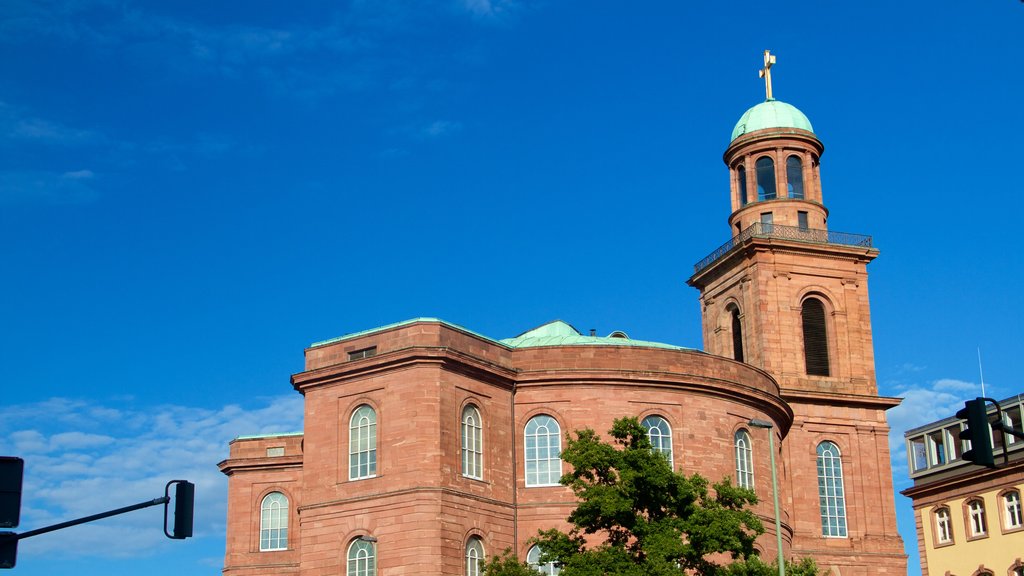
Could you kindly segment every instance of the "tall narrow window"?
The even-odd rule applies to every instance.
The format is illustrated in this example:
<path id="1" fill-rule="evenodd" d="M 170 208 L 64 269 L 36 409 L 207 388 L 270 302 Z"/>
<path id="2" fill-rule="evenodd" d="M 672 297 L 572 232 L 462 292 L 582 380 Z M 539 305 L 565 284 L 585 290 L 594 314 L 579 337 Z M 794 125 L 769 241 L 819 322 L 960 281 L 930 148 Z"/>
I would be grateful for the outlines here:
<path id="1" fill-rule="evenodd" d="M 980 537 L 987 535 L 987 522 L 984 504 L 979 498 L 968 502 L 968 523 L 971 537 Z"/>
<path id="2" fill-rule="evenodd" d="M 354 411 L 350 421 L 349 448 L 349 479 L 352 480 L 375 477 L 377 464 L 376 437 L 376 413 L 369 405 L 361 405 Z"/>
<path id="3" fill-rule="evenodd" d="M 731 320 L 731 327 L 732 343 L 734 359 L 741 362 L 744 362 L 743 345 L 743 339 L 742 328 L 739 309 L 736 306 L 732 305 L 729 307 Z"/>
<path id="4" fill-rule="evenodd" d="M 774 232 L 773 221 L 773 212 L 760 213 L 761 233 L 770 235 Z"/>
<path id="5" fill-rule="evenodd" d="M 754 490 L 754 476 L 753 472 L 751 438 L 745 429 L 741 429 L 736 432 L 734 437 L 736 464 L 737 485 L 741 487 Z"/>
<path id="6" fill-rule="evenodd" d="M 756 172 L 758 201 L 771 200 L 777 198 L 774 162 L 770 157 L 760 157 L 755 164 Z"/>
<path id="7" fill-rule="evenodd" d="M 559 574 L 560 570 L 556 563 L 552 562 L 548 562 L 543 564 L 540 563 L 540 557 L 542 552 L 539 546 L 534 545 L 529 549 L 527 556 L 527 563 L 536 570 L 547 576 L 556 576 Z"/>
<path id="8" fill-rule="evenodd" d="M 260 525 L 260 551 L 266 551 L 283 550 L 287 549 L 288 529 L 288 498 L 279 492 L 271 492 L 264 497 L 261 504 Z"/>
<path id="9" fill-rule="evenodd" d="M 819 444 L 817 448 L 817 465 L 819 489 L 819 502 L 823 537 L 847 537 L 847 527 L 844 486 L 843 479 L 841 457 L 838 447 L 832 442 L 826 441 Z"/>
<path id="10" fill-rule="evenodd" d="M 644 418 L 641 424 L 647 431 L 653 450 L 664 455 L 671 466 L 673 462 L 672 439 L 671 429 L 667 421 L 659 416 L 653 415 Z"/>
<path id="11" fill-rule="evenodd" d="M 1019 491 L 1013 490 L 1004 494 L 1002 498 L 1004 507 L 1004 527 L 1007 529 L 1015 529 L 1024 527 L 1024 519 L 1022 519 L 1022 506 Z"/>
<path id="12" fill-rule="evenodd" d="M 462 412 L 461 429 L 462 461 L 462 472 L 464 476 L 476 479 L 482 479 L 482 425 L 479 411 L 474 405 L 467 405 Z"/>
<path id="13" fill-rule="evenodd" d="M 738 186 L 740 198 L 740 205 L 743 206 L 748 203 L 748 199 L 746 175 L 746 168 L 741 164 L 737 169 Z"/>
<path id="14" fill-rule="evenodd" d="M 802 305 L 802 321 L 806 370 L 807 375 L 830 376 L 829 355 L 824 306 L 820 300 L 813 298 L 807 298 Z"/>
<path id="15" fill-rule="evenodd" d="M 353 541 L 349 547 L 347 557 L 347 576 L 375 576 L 376 572 L 375 551 L 375 542 L 366 540 L 360 538 Z"/>
<path id="16" fill-rule="evenodd" d="M 485 559 L 484 551 L 481 539 L 474 536 L 469 539 L 466 546 L 466 576 L 481 576 L 483 573 L 483 566 Z"/>
<path id="17" fill-rule="evenodd" d="M 800 157 L 793 155 L 787 158 L 786 162 L 787 184 L 787 194 L 789 198 L 798 199 L 804 199 L 804 189 L 802 165 Z"/>
<path id="18" fill-rule="evenodd" d="M 940 508 L 935 513 L 936 539 L 938 544 L 944 544 L 952 542 L 952 535 L 950 515 L 948 508 Z"/>
<path id="19" fill-rule="evenodd" d="M 525 428 L 525 473 L 527 486 L 556 486 L 561 476 L 561 461 L 560 456 L 561 442 L 560 427 L 555 419 L 546 415 L 539 415 L 530 419 Z"/>

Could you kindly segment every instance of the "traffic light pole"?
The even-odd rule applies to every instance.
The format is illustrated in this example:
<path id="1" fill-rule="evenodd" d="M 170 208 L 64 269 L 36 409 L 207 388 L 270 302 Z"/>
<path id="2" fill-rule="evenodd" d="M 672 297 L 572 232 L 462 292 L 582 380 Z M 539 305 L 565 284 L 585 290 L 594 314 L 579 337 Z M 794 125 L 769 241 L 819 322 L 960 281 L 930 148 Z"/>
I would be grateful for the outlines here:
<path id="1" fill-rule="evenodd" d="M 116 509 L 73 520 L 68 521 L 21 533 L 14 534 L 14 539 L 20 540 L 26 538 L 97 520 L 130 512 L 149 507 L 168 503 L 171 499 L 167 496 L 148 501 Z"/>
<path id="2" fill-rule="evenodd" d="M 30 537 L 154 506 L 164 505 L 164 524 L 163 529 L 166 536 L 173 539 L 184 539 L 192 536 L 194 505 L 194 484 L 184 480 L 171 480 L 165 487 L 165 496 L 136 504 L 20 533 L 5 531 L 0 533 L 0 569 L 13 568 L 16 562 L 18 541 Z M 173 532 L 167 531 L 168 517 L 168 505 L 172 500 L 170 496 L 170 488 L 173 484 L 175 486 Z"/>

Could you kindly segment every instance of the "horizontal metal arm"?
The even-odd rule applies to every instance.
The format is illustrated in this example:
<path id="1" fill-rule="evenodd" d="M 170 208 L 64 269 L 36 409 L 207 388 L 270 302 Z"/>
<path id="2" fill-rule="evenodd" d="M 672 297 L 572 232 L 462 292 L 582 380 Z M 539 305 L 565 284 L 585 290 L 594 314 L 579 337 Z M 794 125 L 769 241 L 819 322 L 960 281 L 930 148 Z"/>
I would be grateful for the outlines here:
<path id="1" fill-rule="evenodd" d="M 165 496 L 141 503 L 120 508 L 77 519 L 64 522 L 18 534 L 15 535 L 18 540 L 45 533 L 81 524 L 137 510 L 149 507 L 168 503 L 171 500 Z"/>

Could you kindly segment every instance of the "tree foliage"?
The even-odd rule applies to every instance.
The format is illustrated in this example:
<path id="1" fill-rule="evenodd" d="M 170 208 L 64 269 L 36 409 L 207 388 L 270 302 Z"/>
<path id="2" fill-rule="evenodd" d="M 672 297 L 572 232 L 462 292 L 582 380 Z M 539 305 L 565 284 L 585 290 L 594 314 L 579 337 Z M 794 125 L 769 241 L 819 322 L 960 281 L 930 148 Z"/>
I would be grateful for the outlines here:
<path id="1" fill-rule="evenodd" d="M 776 576 L 778 572 L 778 560 L 768 563 L 755 556 L 744 561 L 731 564 L 726 568 L 725 575 L 730 576 Z M 821 572 L 812 558 L 804 558 L 798 561 L 785 561 L 785 571 L 788 576 L 819 576 Z"/>
<path id="2" fill-rule="evenodd" d="M 561 458 L 572 466 L 572 471 L 562 477 L 561 484 L 571 487 L 580 502 L 568 519 L 574 527 L 567 533 L 556 530 L 543 531 L 536 540 L 543 550 L 542 560 L 560 563 L 562 576 L 586 576 L 608 574 L 647 576 L 679 575 L 681 570 L 700 575 L 725 574 L 719 562 L 722 558 L 745 559 L 754 555 L 754 539 L 765 531 L 759 519 L 746 507 L 757 501 L 752 491 L 734 486 L 726 479 L 709 487 L 709 481 L 698 474 L 688 476 L 675 472 L 663 455 L 653 450 L 645 430 L 635 418 L 624 418 L 615 421 L 610 433 L 612 443 L 603 442 L 593 430 L 585 429 L 570 437 Z"/>

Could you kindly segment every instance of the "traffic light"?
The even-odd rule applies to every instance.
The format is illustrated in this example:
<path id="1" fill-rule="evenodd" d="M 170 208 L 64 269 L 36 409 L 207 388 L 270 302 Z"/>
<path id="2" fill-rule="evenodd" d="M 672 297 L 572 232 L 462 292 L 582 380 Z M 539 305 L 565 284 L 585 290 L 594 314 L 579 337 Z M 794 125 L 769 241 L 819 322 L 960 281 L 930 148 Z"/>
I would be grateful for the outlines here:
<path id="1" fill-rule="evenodd" d="M 0 569 L 7 569 L 14 568 L 16 564 L 18 537 L 16 533 L 12 532 L 0 532 Z"/>
<path id="2" fill-rule="evenodd" d="M 981 398 L 965 401 L 965 407 L 956 413 L 956 417 L 967 421 L 967 427 L 959 433 L 959 438 L 969 440 L 971 444 L 971 449 L 964 452 L 962 456 L 964 460 L 980 465 L 995 468 L 994 462 L 991 427 L 988 417 L 985 400 Z"/>
<path id="3" fill-rule="evenodd" d="M 168 504 L 165 502 L 164 528 L 166 536 L 173 539 L 184 539 L 193 536 L 194 498 L 195 485 L 190 482 L 183 480 L 173 480 L 165 486 L 165 495 L 169 495 L 170 485 L 175 484 L 174 511 L 174 517 L 172 531 L 167 533 Z"/>
<path id="4" fill-rule="evenodd" d="M 24 462 L 20 457 L 0 457 L 0 528 L 13 528 L 18 526 L 20 519 L 20 512 L 23 478 Z"/>

